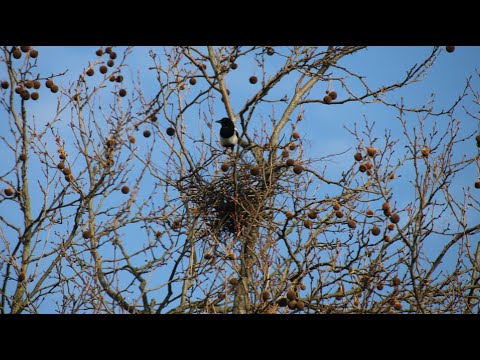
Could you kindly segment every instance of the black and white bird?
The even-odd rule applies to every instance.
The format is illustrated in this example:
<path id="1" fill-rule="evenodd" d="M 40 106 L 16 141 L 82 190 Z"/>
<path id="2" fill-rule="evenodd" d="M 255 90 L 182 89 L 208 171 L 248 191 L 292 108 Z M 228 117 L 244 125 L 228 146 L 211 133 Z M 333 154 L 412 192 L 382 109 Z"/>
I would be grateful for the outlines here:
<path id="1" fill-rule="evenodd" d="M 230 118 L 225 117 L 220 120 L 215 121 L 221 124 L 222 126 L 220 130 L 220 141 L 221 145 L 227 148 L 233 149 L 235 145 L 239 144 L 243 147 L 249 143 L 245 140 L 241 140 L 237 129 L 236 129 L 235 125 Z"/>

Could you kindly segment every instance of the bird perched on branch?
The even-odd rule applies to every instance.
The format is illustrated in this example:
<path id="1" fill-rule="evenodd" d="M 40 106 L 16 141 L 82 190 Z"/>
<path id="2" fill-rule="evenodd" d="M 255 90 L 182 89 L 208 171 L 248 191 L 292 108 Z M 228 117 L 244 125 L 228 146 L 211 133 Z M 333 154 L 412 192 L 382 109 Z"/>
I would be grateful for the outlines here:
<path id="1" fill-rule="evenodd" d="M 233 121 L 229 118 L 225 117 L 220 120 L 215 121 L 221 124 L 222 126 L 220 130 L 220 141 L 221 145 L 227 148 L 233 149 L 235 145 L 240 144 L 243 148 L 249 143 L 245 140 L 241 139 Z"/>

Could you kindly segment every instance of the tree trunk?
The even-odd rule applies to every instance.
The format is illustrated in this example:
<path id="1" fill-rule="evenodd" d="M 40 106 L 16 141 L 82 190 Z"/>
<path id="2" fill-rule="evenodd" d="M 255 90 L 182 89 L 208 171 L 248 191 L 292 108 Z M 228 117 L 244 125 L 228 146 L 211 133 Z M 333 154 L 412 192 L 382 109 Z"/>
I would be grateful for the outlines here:
<path id="1" fill-rule="evenodd" d="M 259 230 L 257 222 L 248 226 L 246 233 L 242 240 L 242 247 L 240 259 L 241 263 L 240 274 L 240 280 L 236 288 L 233 311 L 234 314 L 245 314 L 249 313 L 250 305 L 248 288 L 249 289 L 251 282 L 253 266 L 255 261 L 255 248 L 259 234 Z"/>

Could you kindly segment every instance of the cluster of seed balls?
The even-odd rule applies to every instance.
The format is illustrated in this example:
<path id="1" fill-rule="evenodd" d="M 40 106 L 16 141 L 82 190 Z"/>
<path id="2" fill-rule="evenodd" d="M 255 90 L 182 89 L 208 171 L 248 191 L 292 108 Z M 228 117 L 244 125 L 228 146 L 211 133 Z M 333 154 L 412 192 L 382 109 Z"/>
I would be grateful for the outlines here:
<path id="1" fill-rule="evenodd" d="M 66 160 L 67 154 L 62 147 L 60 147 L 56 150 L 59 154 L 60 162 L 57 164 L 57 168 L 62 171 L 63 174 L 66 181 L 69 182 L 73 181 L 74 177 L 70 168 L 66 167 L 64 160 Z"/>
<path id="2" fill-rule="evenodd" d="M 389 218 L 391 222 L 388 226 L 388 230 L 393 231 L 394 229 L 394 225 L 400 221 L 400 216 L 396 213 L 392 213 L 389 202 L 386 202 L 381 206 L 385 216 Z M 304 220 L 303 224 L 305 228 L 312 229 L 314 224 L 312 220 L 318 219 L 318 212 L 314 209 L 310 209 L 307 215 L 308 218 Z M 287 166 L 294 166 L 294 173 L 299 174 L 304 170 L 302 166 L 298 164 L 297 165 L 293 159 L 288 159 L 286 163 Z M 335 202 L 333 205 L 333 209 L 335 213 L 336 218 L 340 219 L 344 217 L 344 214 L 339 203 Z M 361 164 L 359 168 L 360 173 L 368 171 L 370 175 L 373 166 L 369 159 L 367 162 Z M 369 157 L 373 157 L 377 154 L 378 150 L 372 147 L 367 147 L 366 152 Z M 351 219 L 346 223 L 350 229 L 355 229 L 357 225 L 356 220 Z M 372 235 L 377 236 L 381 233 L 381 229 L 375 225 L 371 230 Z M 362 161 L 364 157 L 359 151 L 354 155 L 355 161 Z M 289 210 L 285 214 L 288 220 L 294 219 L 295 214 Z M 374 216 L 374 212 L 370 209 L 367 209 L 366 216 L 370 218 Z M 422 155 L 426 157 L 430 152 L 428 148 L 422 148 Z M 385 235 L 383 239 L 387 242 L 391 240 L 389 235 Z M 284 150 L 283 156 L 288 156 L 289 154 L 288 150 Z M 294 133 L 293 138 L 298 139 L 298 134 Z M 393 173 L 390 176 L 391 179 L 395 178 Z M 479 137 L 479 145 L 480 143 L 480 135 Z M 480 186 L 480 180 L 479 182 L 479 188 Z"/>
<path id="3" fill-rule="evenodd" d="M 289 289 L 286 294 L 286 297 L 282 297 L 276 301 L 277 305 L 280 307 L 287 307 L 291 310 L 298 310 L 302 311 L 305 307 L 305 303 L 299 299 L 298 292 L 300 290 L 306 290 L 306 284 L 300 284 L 296 289 L 294 288 Z M 269 291 L 262 291 L 260 295 L 262 302 L 269 302 L 271 299 L 271 295 Z M 231 277 L 228 281 L 230 285 L 234 288 L 239 284 L 239 279 L 235 277 Z"/>
<path id="4" fill-rule="evenodd" d="M 234 252 L 230 251 L 225 255 L 225 259 L 228 260 L 232 261 L 236 260 L 236 255 Z M 209 252 L 204 255 L 204 259 L 209 260 L 214 258 L 214 254 L 211 252 Z"/>
<path id="5" fill-rule="evenodd" d="M 286 296 L 281 298 L 277 300 L 277 303 L 279 307 L 287 307 L 291 310 L 298 310 L 302 311 L 305 307 L 305 303 L 301 300 L 300 299 L 298 294 L 299 290 L 303 290 L 307 289 L 305 284 L 301 284 L 296 288 L 292 288 L 287 291 Z M 263 297 L 263 292 L 262 295 L 262 299 L 266 302 L 269 298 L 266 300 Z"/>
<path id="6" fill-rule="evenodd" d="M 233 70 L 234 70 L 238 69 L 238 65 L 235 61 L 235 56 L 231 56 L 228 60 L 230 62 L 229 66 L 226 65 L 222 66 L 221 71 L 227 71 L 228 67 Z M 266 46 L 268 47 L 265 47 L 265 53 L 270 56 L 274 55 L 275 53 L 274 49 L 271 47 Z M 251 84 L 255 84 L 259 81 L 258 80 L 257 76 L 253 75 L 249 77 L 249 81 Z M 190 86 L 191 85 L 195 85 L 197 82 L 196 78 L 193 77 L 189 79 Z M 205 70 L 206 69 L 206 65 L 204 64 L 199 65 Z M 183 87 L 179 88 L 183 90 Z"/>
<path id="7" fill-rule="evenodd" d="M 326 91 L 327 95 L 323 98 L 323 102 L 326 104 L 330 104 L 335 100 L 337 99 L 338 95 L 335 91 L 328 91 L 328 90 Z"/>
<path id="8" fill-rule="evenodd" d="M 304 167 L 297 161 L 288 157 L 290 156 L 290 151 L 293 151 L 297 149 L 297 144 L 293 141 L 300 140 L 300 134 L 295 131 L 291 134 L 292 140 L 289 144 L 286 145 L 282 152 L 282 158 L 289 158 L 285 162 L 285 167 L 292 167 L 295 174 L 300 175 L 304 171 Z M 250 168 L 250 174 L 253 176 L 259 176 L 261 173 L 261 167 L 255 165 Z M 227 163 L 223 163 L 221 166 L 221 171 L 226 172 L 230 169 L 230 165 Z M 264 148 L 267 149 L 269 148 L 269 144 L 265 144 Z"/>
<path id="9" fill-rule="evenodd" d="M 35 101 L 39 99 L 39 94 L 37 91 L 29 92 L 28 89 L 32 89 L 37 90 L 41 88 L 41 82 L 37 79 L 35 80 L 24 80 L 18 83 L 18 85 L 15 89 L 15 93 L 17 93 L 22 99 L 22 100 L 26 101 L 31 99 Z M 16 59 L 20 59 L 23 53 L 27 53 L 32 58 L 38 58 L 38 50 L 33 49 L 29 46 L 21 46 L 20 48 L 14 47 L 12 50 L 12 56 Z M 55 85 L 52 79 L 48 79 L 45 84 L 47 88 L 49 88 L 52 93 L 56 93 L 59 89 L 57 85 Z M 9 85 L 8 81 L 1 81 L 0 87 L 5 90 L 9 88 Z"/>
<path id="10" fill-rule="evenodd" d="M 15 92 L 25 101 L 30 99 L 35 100 L 39 100 L 39 94 L 35 91 L 30 94 L 27 89 L 39 89 L 41 85 L 38 80 L 24 80 L 15 88 Z M 19 47 L 13 47 L 11 51 L 12 57 L 17 60 L 21 58 L 23 53 L 27 54 L 32 58 L 38 58 L 38 51 L 34 49 L 29 46 L 21 46 Z M 8 81 L 1 81 L 0 86 L 3 90 L 7 90 L 10 85 Z"/>
<path id="11" fill-rule="evenodd" d="M 171 137 L 173 137 L 175 134 L 175 129 L 172 127 L 168 127 L 166 130 L 166 134 Z M 149 118 L 152 123 L 157 122 L 158 119 L 156 115 L 155 114 L 151 114 L 149 117 Z M 147 129 L 143 131 L 143 135 L 145 138 L 149 138 L 151 135 L 151 131 Z"/>
<path id="12" fill-rule="evenodd" d="M 99 65 L 99 72 L 102 74 L 106 74 L 109 67 L 113 67 L 115 65 L 115 61 L 114 61 L 117 57 L 117 53 L 113 51 L 113 47 L 109 46 L 104 49 L 106 50 L 100 49 L 96 50 L 96 55 L 100 57 L 106 54 L 109 55 L 109 59 L 105 65 Z M 115 75 L 111 74 L 109 78 L 109 82 L 114 82 L 121 83 L 124 79 L 122 75 Z M 122 97 L 126 97 L 127 93 L 126 89 L 123 88 L 119 90 L 118 95 Z M 86 76 L 93 76 L 95 72 L 94 68 L 89 68 L 86 72 Z"/>

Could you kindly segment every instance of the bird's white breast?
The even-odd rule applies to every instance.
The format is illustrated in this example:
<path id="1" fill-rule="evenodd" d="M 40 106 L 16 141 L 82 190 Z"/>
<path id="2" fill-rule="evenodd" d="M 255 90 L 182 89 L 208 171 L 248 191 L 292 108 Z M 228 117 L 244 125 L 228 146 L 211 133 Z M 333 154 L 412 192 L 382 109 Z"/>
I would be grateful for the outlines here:
<path id="1" fill-rule="evenodd" d="M 220 138 L 220 142 L 222 146 L 235 145 L 238 143 L 238 138 L 235 133 L 234 135 L 228 138 Z"/>

